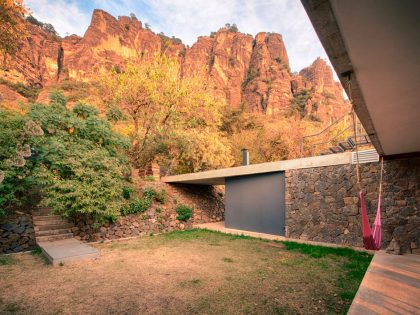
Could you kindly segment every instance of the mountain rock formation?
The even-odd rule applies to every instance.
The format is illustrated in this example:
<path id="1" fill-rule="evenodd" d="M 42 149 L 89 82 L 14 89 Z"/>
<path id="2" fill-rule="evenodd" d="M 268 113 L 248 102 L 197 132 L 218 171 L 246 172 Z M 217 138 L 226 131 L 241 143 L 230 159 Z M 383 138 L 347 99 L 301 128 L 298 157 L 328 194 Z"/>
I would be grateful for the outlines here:
<path id="1" fill-rule="evenodd" d="M 292 100 L 304 90 L 309 91 L 310 97 L 304 107 L 305 115 L 311 115 L 326 123 L 340 116 L 349 109 L 344 99 L 342 88 L 338 82 L 334 82 L 331 68 L 321 59 L 315 60 L 313 64 L 297 73 L 291 73 L 286 49 L 281 35 L 273 33 L 258 33 L 255 38 L 228 27 L 222 28 L 208 36 L 199 37 L 196 43 L 191 47 L 187 47 L 175 38 L 169 38 L 162 34 L 155 34 L 134 17 L 115 17 L 102 10 L 94 10 L 91 23 L 83 37 L 72 35 L 62 38 L 49 32 L 43 28 L 28 22 L 30 36 L 23 44 L 21 53 L 7 62 L 7 69 L 0 70 L 0 93 L 10 97 L 13 86 L 19 84 L 40 88 L 66 80 L 89 81 L 103 68 L 123 69 L 129 58 L 135 62 L 148 62 L 158 53 L 179 59 L 184 76 L 195 75 L 203 77 L 214 89 L 216 94 L 233 107 L 242 107 L 247 111 L 271 114 L 282 112 L 289 108 Z"/>

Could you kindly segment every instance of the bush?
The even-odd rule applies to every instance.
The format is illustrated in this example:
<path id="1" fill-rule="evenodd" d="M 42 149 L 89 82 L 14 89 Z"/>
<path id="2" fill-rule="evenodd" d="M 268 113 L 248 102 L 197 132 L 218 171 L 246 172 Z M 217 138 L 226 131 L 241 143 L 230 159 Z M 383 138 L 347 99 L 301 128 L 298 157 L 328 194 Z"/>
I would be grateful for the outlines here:
<path id="1" fill-rule="evenodd" d="M 114 123 L 124 120 L 124 115 L 122 111 L 119 108 L 115 107 L 109 107 L 106 112 L 106 116 L 108 120 Z"/>
<path id="2" fill-rule="evenodd" d="M 151 206 L 152 200 L 148 198 L 138 198 L 134 200 L 127 206 L 122 207 L 120 213 L 125 216 L 130 214 L 141 213 L 145 212 Z"/>
<path id="3" fill-rule="evenodd" d="M 128 186 L 124 186 L 123 189 L 123 197 L 128 200 L 129 199 L 131 198 L 131 194 L 134 190 L 133 188 Z"/>
<path id="4" fill-rule="evenodd" d="M 177 215 L 178 213 L 177 219 L 181 221 L 187 221 L 191 218 L 193 210 L 189 207 L 185 205 L 178 205 L 175 210 L 176 210 Z"/>
<path id="5" fill-rule="evenodd" d="M 158 192 L 157 193 L 155 197 L 155 200 L 162 204 L 165 204 L 167 199 L 167 191 L 163 189 Z"/>
<path id="6" fill-rule="evenodd" d="M 157 193 L 157 191 L 152 187 L 146 187 L 143 191 L 143 197 L 146 198 L 150 199 L 152 201 L 156 197 Z"/>
<path id="7" fill-rule="evenodd" d="M 92 106 L 86 104 L 82 102 L 77 102 L 73 108 L 73 112 L 79 117 L 83 119 L 86 119 L 90 117 L 98 116 L 100 114 L 99 113 L 98 109 Z"/>
<path id="8" fill-rule="evenodd" d="M 22 83 L 18 82 L 16 83 L 0 78 L 0 84 L 2 84 L 6 85 L 11 89 L 15 91 L 26 98 L 32 101 L 36 100 L 39 94 L 40 88 L 25 85 Z"/>
<path id="9" fill-rule="evenodd" d="M 149 176 L 145 176 L 144 179 L 146 181 L 154 182 L 155 180 L 154 176 L 148 175 Z"/>

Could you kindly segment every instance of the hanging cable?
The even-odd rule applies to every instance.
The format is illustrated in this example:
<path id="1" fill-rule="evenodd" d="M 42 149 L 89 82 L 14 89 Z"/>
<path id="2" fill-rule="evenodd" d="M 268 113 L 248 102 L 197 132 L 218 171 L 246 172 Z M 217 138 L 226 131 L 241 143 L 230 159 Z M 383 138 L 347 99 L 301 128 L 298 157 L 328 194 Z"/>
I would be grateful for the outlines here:
<path id="1" fill-rule="evenodd" d="M 349 101 L 351 105 L 352 110 L 353 126 L 353 131 L 355 139 L 355 143 L 356 163 L 356 168 L 357 182 L 360 186 L 361 179 L 360 172 L 360 166 L 358 150 L 358 145 L 357 132 L 356 121 L 357 117 L 355 112 L 354 107 L 352 96 L 351 86 L 350 75 L 349 78 L 347 82 L 348 93 L 349 97 Z"/>

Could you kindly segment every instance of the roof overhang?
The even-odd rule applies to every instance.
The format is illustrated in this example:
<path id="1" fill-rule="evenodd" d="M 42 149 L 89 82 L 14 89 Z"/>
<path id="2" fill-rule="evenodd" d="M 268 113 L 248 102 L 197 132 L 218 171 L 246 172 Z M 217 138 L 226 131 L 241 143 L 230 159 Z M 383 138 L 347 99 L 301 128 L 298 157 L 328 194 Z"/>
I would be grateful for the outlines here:
<path id="1" fill-rule="evenodd" d="M 171 176 L 163 177 L 161 181 L 168 183 L 192 184 L 207 185 L 224 185 L 226 178 L 266 173 L 279 172 L 294 169 L 310 168 L 337 165 L 347 164 L 351 163 L 352 156 L 351 152 L 344 152 L 346 153 L 335 154 L 290 160 L 249 165 L 215 170 Z"/>
<path id="2" fill-rule="evenodd" d="M 363 1 L 345 0 L 301 0 L 326 52 L 348 95 L 347 78 L 340 75 L 350 72 L 353 104 L 358 116 L 379 154 L 387 156 L 403 155 L 420 152 L 420 106 L 419 101 L 420 85 L 418 77 L 420 72 L 420 35 L 420 1 L 410 0 L 383 0 L 379 1 L 367 0 Z"/>

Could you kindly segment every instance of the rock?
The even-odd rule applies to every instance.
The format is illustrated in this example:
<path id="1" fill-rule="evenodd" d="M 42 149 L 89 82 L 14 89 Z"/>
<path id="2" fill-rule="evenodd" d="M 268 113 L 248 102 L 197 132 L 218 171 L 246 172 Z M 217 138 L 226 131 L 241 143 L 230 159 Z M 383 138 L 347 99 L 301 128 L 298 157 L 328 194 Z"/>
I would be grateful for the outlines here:
<path id="1" fill-rule="evenodd" d="M 325 121 L 332 121 L 348 110 L 348 104 L 344 102 L 341 85 L 334 81 L 331 68 L 324 60 L 318 59 L 298 74 L 291 74 L 287 52 L 281 34 L 259 32 L 255 37 L 222 27 L 211 36 L 202 36 L 189 48 L 183 44 L 160 36 L 147 29 L 135 18 L 123 16 L 116 18 L 102 10 L 94 10 L 91 21 L 83 37 L 73 35 L 60 38 L 53 36 L 42 28 L 28 23 L 29 39 L 23 42 L 21 49 L 22 57 L 8 61 L 7 72 L 16 72 L 15 78 L 25 78 L 33 86 L 47 86 L 60 80 L 87 81 L 95 79 L 96 74 L 95 69 L 113 67 L 121 69 L 126 65 L 126 60 L 141 55 L 142 62 L 148 62 L 157 54 L 163 52 L 167 56 L 177 58 L 182 64 L 183 76 L 198 75 L 213 88 L 218 98 L 224 99 L 231 107 L 237 108 L 243 103 L 247 111 L 262 112 L 269 114 L 276 113 L 289 106 L 291 99 L 303 89 L 313 90 L 313 94 L 307 105 L 307 114 L 313 114 Z M 23 97 L 0 84 L 0 92 L 16 103 Z M 48 98 L 48 89 L 43 89 L 37 101 L 42 102 Z"/>
<path id="2" fill-rule="evenodd" d="M 4 224 L 3 224 L 0 226 L 3 230 L 8 231 L 10 231 L 8 232 L 15 230 L 13 229 L 17 228 L 16 224 L 8 223 Z"/>
<path id="3" fill-rule="evenodd" d="M 401 253 L 401 247 L 399 243 L 396 239 L 393 238 L 390 243 L 388 247 L 386 248 L 386 252 L 392 254 L 400 255 Z"/>

